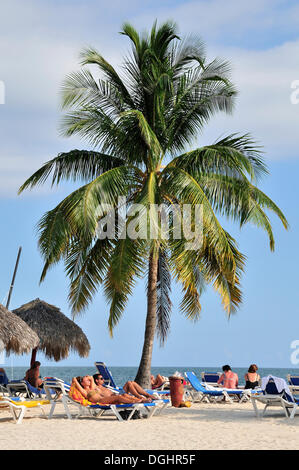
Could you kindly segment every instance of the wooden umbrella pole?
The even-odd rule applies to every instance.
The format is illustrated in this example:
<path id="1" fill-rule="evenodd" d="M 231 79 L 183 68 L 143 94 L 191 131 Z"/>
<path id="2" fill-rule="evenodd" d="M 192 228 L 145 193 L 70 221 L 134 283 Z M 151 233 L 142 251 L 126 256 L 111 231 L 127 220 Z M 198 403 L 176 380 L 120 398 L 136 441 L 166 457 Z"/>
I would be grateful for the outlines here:
<path id="1" fill-rule="evenodd" d="M 12 281 L 10 286 L 9 293 L 6 305 L 7 310 L 9 307 L 10 302 L 15 279 L 19 263 L 21 253 L 22 249 L 22 247 L 19 248 L 19 249 L 17 258 L 13 275 Z"/>
<path id="2" fill-rule="evenodd" d="M 36 356 L 38 347 L 37 349 L 37 347 L 33 349 L 32 352 L 30 364 L 30 366 L 31 368 L 36 360 Z"/>

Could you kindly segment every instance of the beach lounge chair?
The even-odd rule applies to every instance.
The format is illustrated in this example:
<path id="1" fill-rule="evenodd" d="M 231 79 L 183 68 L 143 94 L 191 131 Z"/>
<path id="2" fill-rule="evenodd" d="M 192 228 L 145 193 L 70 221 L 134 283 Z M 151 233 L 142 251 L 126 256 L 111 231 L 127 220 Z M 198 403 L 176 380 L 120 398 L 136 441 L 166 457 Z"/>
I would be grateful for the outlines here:
<path id="1" fill-rule="evenodd" d="M 195 373 L 191 371 L 184 373 L 190 385 L 189 392 L 192 398 L 193 396 L 197 400 L 202 401 L 206 398 L 206 401 L 215 401 L 215 397 L 226 397 L 227 401 L 232 402 L 232 399 L 236 397 L 241 402 L 247 400 L 251 395 L 251 390 L 231 389 L 226 389 L 218 387 L 207 386 L 199 380 Z"/>
<path id="2" fill-rule="evenodd" d="M 252 394 L 251 399 L 256 417 L 260 418 L 265 415 L 266 411 L 269 407 L 282 407 L 286 416 L 293 419 L 298 409 L 299 401 L 294 398 L 285 380 L 274 376 L 269 376 L 262 379 L 262 394 L 253 396 Z M 262 412 L 259 411 L 257 405 L 257 401 L 265 405 Z"/>
<path id="3" fill-rule="evenodd" d="M 5 386 L 4 386 L 0 384 L 0 394 L 2 395 L 6 395 L 8 392 Z"/>
<path id="4" fill-rule="evenodd" d="M 6 386 L 9 381 L 7 376 L 5 372 L 4 371 L 0 371 L 0 386 L 1 384 L 4 388 Z"/>
<path id="5" fill-rule="evenodd" d="M 103 377 L 105 386 L 112 388 L 116 391 L 120 392 L 121 393 L 125 393 L 123 389 L 122 388 L 117 386 L 114 380 L 111 372 L 108 368 L 106 364 L 103 362 L 95 362 L 95 365 L 98 371 L 102 376 Z M 170 390 L 164 390 L 164 387 L 161 387 L 161 389 L 146 389 L 146 393 L 153 394 L 162 395 L 166 396 L 170 394 Z M 164 386 L 167 384 L 163 384 Z"/>
<path id="6" fill-rule="evenodd" d="M 26 411 L 31 408 L 39 407 L 42 413 L 46 418 L 46 414 L 44 409 L 44 405 L 50 404 L 50 401 L 41 399 L 42 400 L 27 400 L 20 397 L 0 397 L 0 407 L 4 406 L 8 406 L 10 410 L 14 420 L 15 424 L 21 424 Z"/>
<path id="7" fill-rule="evenodd" d="M 289 390 L 290 389 L 292 393 L 296 395 L 299 394 L 299 376 L 295 375 L 292 375 L 288 374 L 287 377 L 288 382 L 289 386 Z"/>
<path id="8" fill-rule="evenodd" d="M 27 398 L 39 398 L 43 396 L 41 395 L 45 395 L 45 392 L 32 386 L 29 382 L 23 379 L 24 380 L 17 380 L 8 382 L 8 383 L 6 387 L 8 391 L 11 396 L 23 396 Z"/>
<path id="9" fill-rule="evenodd" d="M 111 411 L 119 421 L 131 420 L 136 410 L 143 413 L 149 418 L 158 412 L 160 412 L 169 404 L 169 400 L 159 400 L 149 403 L 138 403 L 114 405 L 90 404 L 83 404 L 84 400 L 80 402 L 71 398 L 69 394 L 70 388 L 69 384 L 66 386 L 64 381 L 56 378 L 53 378 L 45 380 L 44 385 L 47 397 L 51 405 L 49 416 L 49 420 L 53 416 L 57 401 L 52 395 L 54 390 L 56 391 L 56 395 L 60 394 L 61 400 L 66 414 L 69 419 L 72 419 L 71 408 L 74 405 L 77 409 L 77 413 L 76 418 L 85 415 L 96 417 L 100 416 L 107 411 Z M 123 411 L 128 411 L 127 417 L 124 419 Z"/>
<path id="10" fill-rule="evenodd" d="M 5 372 L 0 371 L 0 393 L 4 395 L 8 393 L 6 386 L 9 380 L 8 379 Z"/>
<path id="11" fill-rule="evenodd" d="M 202 382 L 207 384 L 210 385 L 217 387 L 218 385 L 217 383 L 221 375 L 221 373 L 219 372 L 202 372 L 201 374 L 202 378 Z"/>
<path id="12" fill-rule="evenodd" d="M 95 362 L 95 365 L 98 371 L 102 376 L 104 380 L 104 385 L 110 387 L 111 387 L 120 391 L 123 391 L 121 387 L 117 387 L 117 386 L 113 378 L 112 374 L 104 362 Z"/>
<path id="13" fill-rule="evenodd" d="M 191 371 L 187 371 L 189 372 L 185 372 L 185 376 L 189 384 L 189 386 L 187 390 L 190 396 L 193 401 L 205 401 L 209 402 L 216 401 L 217 399 L 226 397 L 230 401 L 229 397 L 227 393 L 220 390 L 207 390 L 205 386 L 201 383 L 195 373 Z"/>

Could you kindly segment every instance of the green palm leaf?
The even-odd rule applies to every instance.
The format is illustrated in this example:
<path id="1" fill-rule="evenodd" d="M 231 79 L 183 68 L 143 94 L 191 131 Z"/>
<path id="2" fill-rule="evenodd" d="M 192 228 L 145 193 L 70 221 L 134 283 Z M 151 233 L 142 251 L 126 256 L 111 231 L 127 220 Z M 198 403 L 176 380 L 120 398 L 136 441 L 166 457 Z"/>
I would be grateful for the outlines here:
<path id="1" fill-rule="evenodd" d="M 53 171 L 51 185 L 58 184 L 64 179 L 75 181 L 80 180 L 85 181 L 89 181 L 111 169 L 124 165 L 124 160 L 107 155 L 99 152 L 80 150 L 73 150 L 66 153 L 61 153 L 55 158 L 47 162 L 22 185 L 19 190 L 19 194 L 26 189 L 30 189 L 37 185 L 43 184 L 49 177 Z"/>
<path id="2" fill-rule="evenodd" d="M 171 275 L 167 252 L 162 249 L 159 250 L 158 267 L 157 297 L 157 335 L 160 340 L 160 343 L 162 346 L 165 342 L 167 337 L 170 330 L 170 317 L 172 308 L 171 295 Z"/>

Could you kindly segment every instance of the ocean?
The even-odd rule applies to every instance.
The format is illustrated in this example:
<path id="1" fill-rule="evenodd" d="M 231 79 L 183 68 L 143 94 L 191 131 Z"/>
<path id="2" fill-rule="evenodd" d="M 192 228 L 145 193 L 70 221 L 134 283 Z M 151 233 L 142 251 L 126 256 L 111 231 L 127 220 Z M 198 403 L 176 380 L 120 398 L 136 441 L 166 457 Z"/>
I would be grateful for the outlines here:
<path id="1" fill-rule="evenodd" d="M 40 371 L 42 377 L 48 376 L 60 378 L 67 382 L 71 382 L 72 377 L 77 376 L 92 375 L 97 372 L 95 366 L 86 367 L 41 366 Z M 179 367 L 162 367 L 152 367 L 152 372 L 155 376 L 158 373 L 165 376 L 171 376 L 177 371 L 182 374 L 187 371 L 193 371 L 200 379 L 202 371 L 211 372 L 220 372 L 222 368 L 212 367 L 193 367 L 189 366 Z M 117 385 L 122 386 L 129 380 L 134 380 L 138 367 L 119 367 L 113 366 L 109 368 Z M 258 371 L 261 377 L 269 375 L 272 375 L 286 379 L 287 374 L 299 375 L 299 368 L 260 368 Z M 9 379 L 14 380 L 23 378 L 28 367 L 11 367 L 5 366 L 5 370 Z M 248 369 L 246 368 L 233 368 L 233 371 L 237 373 L 239 377 L 239 383 L 240 385 L 244 384 L 244 376 Z"/>

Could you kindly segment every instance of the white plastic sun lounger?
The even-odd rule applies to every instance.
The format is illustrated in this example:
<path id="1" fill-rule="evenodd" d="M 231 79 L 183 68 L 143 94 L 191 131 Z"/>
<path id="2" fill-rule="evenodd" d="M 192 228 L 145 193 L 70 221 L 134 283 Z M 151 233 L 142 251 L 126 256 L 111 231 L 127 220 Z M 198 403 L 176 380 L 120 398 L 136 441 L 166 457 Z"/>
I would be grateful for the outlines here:
<path id="1" fill-rule="evenodd" d="M 285 382 L 285 388 L 279 391 L 275 382 L 276 377 L 269 376 L 269 378 L 266 384 L 263 388 L 263 393 L 259 395 L 253 396 L 252 394 L 251 399 L 256 417 L 260 418 L 265 416 L 266 410 L 271 407 L 281 407 L 284 412 L 286 417 L 293 419 L 298 409 L 299 401 L 294 398 L 289 389 L 284 379 L 278 379 Z M 258 402 L 264 405 L 264 408 L 260 412 L 257 406 L 257 402 Z"/>
<path id="2" fill-rule="evenodd" d="M 169 400 L 157 400 L 150 403 L 138 403 L 114 405 L 105 405 L 97 404 L 85 406 L 74 400 L 68 394 L 70 388 L 65 387 L 65 382 L 56 378 L 48 378 L 44 383 L 44 387 L 48 399 L 51 405 L 51 409 L 49 415 L 49 419 L 51 419 L 57 404 L 58 403 L 57 398 L 53 397 L 53 391 L 56 391 L 56 397 L 60 395 L 61 400 L 64 407 L 65 413 L 69 419 L 72 419 L 71 406 L 76 407 L 77 411 L 76 417 L 87 415 L 95 417 L 101 416 L 105 411 L 111 411 L 119 421 L 130 420 L 133 416 L 134 412 L 138 410 L 148 418 L 154 415 L 155 413 L 160 412 L 169 404 Z M 127 409 L 129 412 L 125 420 L 121 412 Z"/>
<path id="3" fill-rule="evenodd" d="M 246 390 L 242 389 L 228 389 L 219 387 L 215 387 L 201 383 L 195 373 L 191 371 L 187 371 L 185 375 L 190 385 L 188 392 L 193 400 L 203 401 L 204 400 L 211 402 L 216 400 L 220 397 L 224 398 L 225 397 L 228 402 L 232 403 L 234 397 L 237 397 L 240 403 L 249 399 L 252 393 L 257 393 L 249 389 Z"/>
<path id="4" fill-rule="evenodd" d="M 46 414 L 43 406 L 51 403 L 47 400 L 41 399 L 25 399 L 21 397 L 6 397 L 0 398 L 0 407 L 7 405 L 11 413 L 16 424 L 21 424 L 24 416 L 27 410 L 31 408 L 35 408 L 38 407 L 43 415 L 46 417 Z"/>

